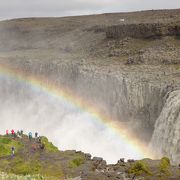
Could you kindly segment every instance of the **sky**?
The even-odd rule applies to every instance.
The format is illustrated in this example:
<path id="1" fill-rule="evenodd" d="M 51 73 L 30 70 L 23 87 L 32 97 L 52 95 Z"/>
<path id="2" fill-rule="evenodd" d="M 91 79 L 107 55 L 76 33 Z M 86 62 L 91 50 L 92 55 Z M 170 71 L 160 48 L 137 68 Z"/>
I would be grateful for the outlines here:
<path id="1" fill-rule="evenodd" d="M 50 17 L 69 16 L 76 15 L 95 14 L 113 12 L 125 12 L 142 10 L 159 9 L 175 9 L 180 8 L 180 0 L 124 0 L 0 0 L 0 19 L 7 19 L 27 17 Z"/>

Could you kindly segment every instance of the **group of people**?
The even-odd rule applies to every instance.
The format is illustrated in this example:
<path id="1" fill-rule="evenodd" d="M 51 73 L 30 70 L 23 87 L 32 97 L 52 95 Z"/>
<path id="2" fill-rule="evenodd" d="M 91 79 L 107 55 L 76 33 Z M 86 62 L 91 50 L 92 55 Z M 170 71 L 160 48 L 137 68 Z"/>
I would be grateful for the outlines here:
<path id="1" fill-rule="evenodd" d="M 16 133 L 14 129 L 10 130 L 12 131 L 6 130 L 6 136 L 12 136 L 13 139 L 18 138 L 23 138 L 21 137 L 25 134 L 23 134 L 23 130 L 18 130 Z M 44 149 L 45 145 L 41 142 L 41 138 L 42 137 L 38 136 L 38 132 L 35 132 L 34 136 L 35 142 L 39 144 L 40 149 Z M 30 133 L 29 131 L 28 136 L 29 141 L 32 141 L 33 139 L 33 135 L 31 131 Z M 12 155 L 11 153 L 12 158 L 14 157 L 15 153 L 15 148 L 13 145 L 11 148 Z M 33 150 L 38 149 L 34 147 L 38 147 L 34 144 L 33 143 L 32 148 Z"/>
<path id="2" fill-rule="evenodd" d="M 6 136 L 9 136 L 10 135 L 14 138 L 18 137 L 22 137 L 23 133 L 23 130 L 21 130 L 19 131 L 18 129 L 17 134 L 13 128 L 9 133 L 9 130 L 6 130 Z"/>
<path id="3" fill-rule="evenodd" d="M 33 139 L 33 135 L 32 132 L 29 132 L 28 135 L 29 140 L 31 141 Z M 38 132 L 35 132 L 35 140 L 37 140 L 39 138 L 41 137 L 38 137 Z"/>
<path id="4" fill-rule="evenodd" d="M 10 132 L 9 134 L 9 130 L 6 130 L 6 135 L 9 136 L 10 135 L 14 138 L 19 137 L 20 139 L 23 135 L 23 130 L 19 130 L 18 129 L 17 134 L 13 128 Z M 29 140 L 31 141 L 33 137 L 33 136 L 32 132 L 29 132 L 28 135 Z M 39 138 L 38 137 L 38 132 L 35 132 L 35 139 Z"/>

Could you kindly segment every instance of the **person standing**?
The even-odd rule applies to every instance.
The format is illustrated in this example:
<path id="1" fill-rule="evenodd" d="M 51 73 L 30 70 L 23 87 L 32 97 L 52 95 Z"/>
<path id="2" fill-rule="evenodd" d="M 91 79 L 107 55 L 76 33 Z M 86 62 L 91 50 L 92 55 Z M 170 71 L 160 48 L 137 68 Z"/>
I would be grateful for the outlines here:
<path id="1" fill-rule="evenodd" d="M 12 128 L 11 133 L 13 136 L 15 132 Z"/>
<path id="2" fill-rule="evenodd" d="M 38 132 L 35 132 L 35 137 L 38 138 Z"/>
<path id="3" fill-rule="evenodd" d="M 8 137 L 9 133 L 8 130 L 6 130 L 6 134 Z"/>
<path id="4" fill-rule="evenodd" d="M 12 158 L 13 158 L 15 153 L 15 149 L 13 145 L 11 149 L 12 151 Z"/>
<path id="5" fill-rule="evenodd" d="M 38 132 L 35 132 L 35 141 L 38 142 Z"/>
<path id="6" fill-rule="evenodd" d="M 19 137 L 20 135 L 20 131 L 18 129 L 17 134 Z"/>
<path id="7" fill-rule="evenodd" d="M 13 128 L 11 131 L 11 134 L 14 139 L 15 137 L 15 132 Z"/>
<path id="8" fill-rule="evenodd" d="M 30 141 L 32 140 L 32 132 L 29 132 L 28 136 Z"/>
<path id="9" fill-rule="evenodd" d="M 39 138 L 38 137 L 38 132 L 35 132 L 35 139 Z"/>
<path id="10" fill-rule="evenodd" d="M 22 128 L 20 132 L 21 136 L 23 135 L 23 131 Z"/>

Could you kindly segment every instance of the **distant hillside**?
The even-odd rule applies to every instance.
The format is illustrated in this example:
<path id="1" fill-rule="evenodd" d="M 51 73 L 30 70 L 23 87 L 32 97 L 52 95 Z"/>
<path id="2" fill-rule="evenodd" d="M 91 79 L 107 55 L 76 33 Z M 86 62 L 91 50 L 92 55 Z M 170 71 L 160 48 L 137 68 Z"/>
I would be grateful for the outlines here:
<path id="1" fill-rule="evenodd" d="M 180 34 L 180 9 L 176 10 L 156 10 L 126 13 L 118 13 L 95 15 L 70 17 L 54 18 L 30 18 L 9 20 L 0 22 L 0 52 L 8 53 L 9 57 L 13 51 L 12 56 L 21 57 L 21 58 L 25 57 L 42 59 L 43 58 L 49 59 L 54 58 L 60 58 L 79 61 L 85 59 L 87 63 L 90 59 L 95 58 L 96 63 L 110 59 L 113 64 L 115 59 L 120 63 L 127 63 L 130 56 L 134 60 L 134 64 L 176 64 L 180 62 L 178 49 L 180 45 L 178 38 Z M 160 54 L 155 52 L 164 52 Z M 140 61 L 136 59 L 140 57 Z"/>

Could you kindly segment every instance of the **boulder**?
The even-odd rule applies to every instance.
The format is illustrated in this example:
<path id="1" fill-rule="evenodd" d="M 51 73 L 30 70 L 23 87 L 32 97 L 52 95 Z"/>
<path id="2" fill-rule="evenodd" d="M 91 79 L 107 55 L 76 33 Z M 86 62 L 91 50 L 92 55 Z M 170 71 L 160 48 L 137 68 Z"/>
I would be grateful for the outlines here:
<path id="1" fill-rule="evenodd" d="M 85 159 L 87 160 L 91 160 L 91 154 L 87 153 L 85 153 Z"/>
<path id="2" fill-rule="evenodd" d="M 133 159 L 128 159 L 127 162 L 132 163 L 136 161 Z"/>

